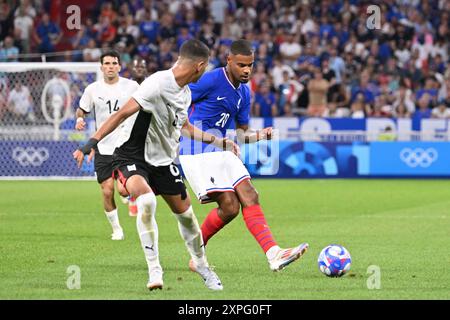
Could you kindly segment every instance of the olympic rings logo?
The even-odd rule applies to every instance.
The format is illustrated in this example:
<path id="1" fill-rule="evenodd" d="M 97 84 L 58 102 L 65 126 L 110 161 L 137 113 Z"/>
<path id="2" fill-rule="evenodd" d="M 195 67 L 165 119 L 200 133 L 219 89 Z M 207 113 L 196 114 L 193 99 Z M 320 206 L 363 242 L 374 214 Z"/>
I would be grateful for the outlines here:
<path id="1" fill-rule="evenodd" d="M 36 167 L 41 166 L 49 157 L 49 152 L 47 148 L 42 147 L 38 148 L 30 147 L 25 148 L 21 147 L 15 147 L 12 152 L 12 158 L 18 162 L 21 166 L 25 167 L 30 165 Z"/>
<path id="2" fill-rule="evenodd" d="M 433 148 L 424 149 L 420 148 L 417 148 L 413 150 L 410 148 L 403 148 L 400 153 L 400 159 L 407 165 L 412 168 L 420 167 L 425 168 L 429 167 L 433 162 L 437 160 L 438 156 L 438 152 Z"/>

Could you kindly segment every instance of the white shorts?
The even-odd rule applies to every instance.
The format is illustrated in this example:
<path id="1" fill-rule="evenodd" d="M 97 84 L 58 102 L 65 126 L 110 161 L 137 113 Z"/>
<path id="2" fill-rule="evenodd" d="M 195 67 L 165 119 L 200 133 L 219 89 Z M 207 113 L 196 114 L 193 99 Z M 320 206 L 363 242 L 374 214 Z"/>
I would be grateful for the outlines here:
<path id="1" fill-rule="evenodd" d="M 216 192 L 234 192 L 237 185 L 245 180 L 250 179 L 250 175 L 242 162 L 236 155 L 229 151 L 211 152 L 193 155 L 180 155 L 179 158 L 185 176 L 194 192 L 201 203 L 207 203 L 212 201 L 207 195 Z"/>

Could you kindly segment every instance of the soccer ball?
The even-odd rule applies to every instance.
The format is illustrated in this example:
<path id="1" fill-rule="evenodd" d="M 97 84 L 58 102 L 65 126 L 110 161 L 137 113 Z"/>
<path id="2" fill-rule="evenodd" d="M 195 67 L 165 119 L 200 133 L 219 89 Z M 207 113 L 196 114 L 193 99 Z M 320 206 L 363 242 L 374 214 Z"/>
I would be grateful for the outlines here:
<path id="1" fill-rule="evenodd" d="M 351 258 L 350 254 L 347 249 L 340 245 L 335 244 L 331 244 L 324 248 L 319 255 L 318 260 L 318 266 L 320 271 L 327 276 L 332 277 L 340 277 L 347 273 L 350 269 L 351 265 Z"/>

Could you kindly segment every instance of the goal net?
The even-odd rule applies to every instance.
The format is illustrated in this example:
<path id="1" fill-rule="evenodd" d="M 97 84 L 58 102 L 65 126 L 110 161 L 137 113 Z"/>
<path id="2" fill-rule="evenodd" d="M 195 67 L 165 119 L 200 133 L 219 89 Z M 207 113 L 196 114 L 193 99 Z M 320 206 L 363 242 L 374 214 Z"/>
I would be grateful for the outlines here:
<path id="1" fill-rule="evenodd" d="M 90 177 L 94 175 L 93 164 L 86 164 L 80 171 L 72 158 L 72 152 L 96 130 L 92 120 L 87 121 L 87 131 L 74 131 L 75 122 L 74 115 L 84 89 L 101 75 L 99 63 L 0 63 L 0 178 L 21 178 Z"/>

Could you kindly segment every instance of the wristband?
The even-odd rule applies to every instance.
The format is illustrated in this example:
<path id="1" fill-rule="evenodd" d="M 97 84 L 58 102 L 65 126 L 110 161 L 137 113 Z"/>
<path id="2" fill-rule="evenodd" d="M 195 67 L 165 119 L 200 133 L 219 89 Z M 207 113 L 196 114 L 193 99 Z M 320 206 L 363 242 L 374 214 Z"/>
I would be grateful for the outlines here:
<path id="1" fill-rule="evenodd" d="M 85 120 L 84 119 L 83 117 L 82 117 L 78 117 L 76 120 L 77 123 Z"/>
<path id="2" fill-rule="evenodd" d="M 94 138 L 90 138 L 86 144 L 78 149 L 79 150 L 85 155 L 90 153 L 93 148 L 97 145 L 99 141 L 98 140 Z"/>

